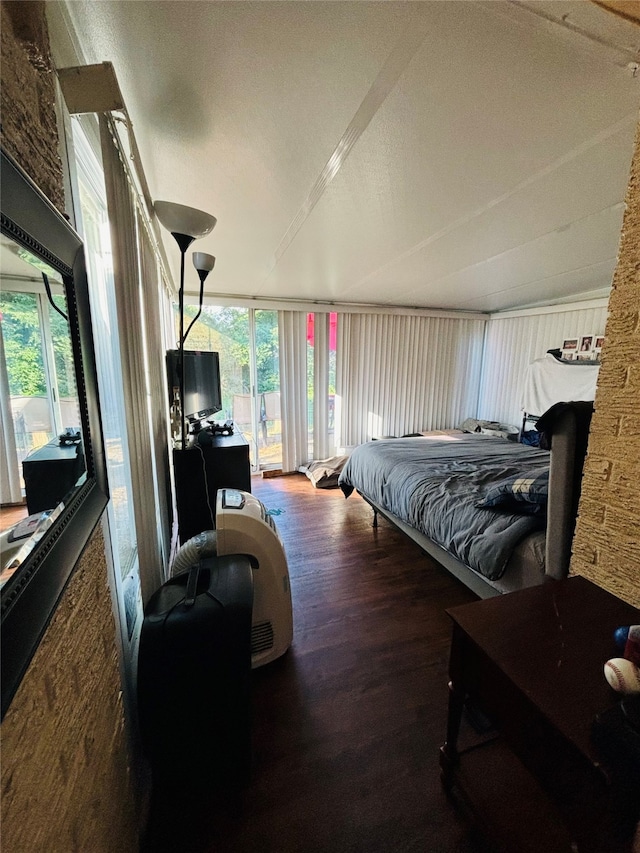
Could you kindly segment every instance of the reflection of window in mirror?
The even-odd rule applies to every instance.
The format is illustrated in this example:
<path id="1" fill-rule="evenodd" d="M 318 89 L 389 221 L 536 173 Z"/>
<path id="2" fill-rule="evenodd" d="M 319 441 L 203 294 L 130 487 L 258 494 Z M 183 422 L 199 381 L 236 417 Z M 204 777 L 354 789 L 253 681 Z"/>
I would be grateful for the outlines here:
<path id="1" fill-rule="evenodd" d="M 6 581 L 19 562 L 51 524 L 60 506 L 86 475 L 80 430 L 81 423 L 64 287 L 59 273 L 3 235 L 0 244 L 0 495 L 0 587 Z"/>

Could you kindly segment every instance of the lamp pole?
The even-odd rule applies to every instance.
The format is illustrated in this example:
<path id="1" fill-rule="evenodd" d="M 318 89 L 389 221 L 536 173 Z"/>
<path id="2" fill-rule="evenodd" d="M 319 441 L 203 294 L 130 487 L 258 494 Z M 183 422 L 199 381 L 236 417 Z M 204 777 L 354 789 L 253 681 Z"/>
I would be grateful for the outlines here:
<path id="1" fill-rule="evenodd" d="M 179 322 L 178 361 L 178 375 L 182 444 L 182 448 L 185 449 L 188 432 L 186 421 L 184 399 L 185 377 L 184 352 L 184 292 L 185 258 L 186 251 L 195 238 L 189 235 L 173 232 L 171 232 L 173 236 L 178 244 L 180 251 L 180 274 L 179 297 Z"/>

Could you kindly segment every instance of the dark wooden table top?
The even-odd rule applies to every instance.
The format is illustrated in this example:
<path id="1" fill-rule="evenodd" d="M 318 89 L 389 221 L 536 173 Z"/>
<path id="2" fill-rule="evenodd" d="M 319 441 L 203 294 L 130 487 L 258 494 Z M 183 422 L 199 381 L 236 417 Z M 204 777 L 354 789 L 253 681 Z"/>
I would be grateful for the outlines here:
<path id="1" fill-rule="evenodd" d="M 596 715 L 615 705 L 622 697 L 606 683 L 603 668 L 607 659 L 623 656 L 614 641 L 614 631 L 618 626 L 640 624 L 640 611 L 582 577 L 577 576 L 497 597 L 456 607 L 447 611 L 454 623 L 504 674 L 520 692 L 527 696 L 545 718 L 568 741 L 572 743 L 592 762 L 599 763 L 591 738 L 592 723 Z"/>

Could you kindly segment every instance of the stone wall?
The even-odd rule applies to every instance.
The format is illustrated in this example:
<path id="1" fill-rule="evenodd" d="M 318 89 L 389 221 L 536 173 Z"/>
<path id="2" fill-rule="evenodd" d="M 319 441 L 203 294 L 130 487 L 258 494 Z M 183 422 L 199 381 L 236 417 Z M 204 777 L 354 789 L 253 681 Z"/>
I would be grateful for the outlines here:
<path id="1" fill-rule="evenodd" d="M 51 853 L 104 853 L 137 851 L 138 847 L 138 825 L 128 755 L 117 654 L 116 627 L 108 584 L 104 541 L 99 528 L 93 535 L 72 576 L 48 629 L 2 722 L 2 847 L 8 851 L 47 851 Z M 1 2 L 1 70 L 2 147 L 15 158 L 60 210 L 64 210 L 63 182 L 54 107 L 54 78 L 51 72 L 44 6 L 41 2 Z"/>
<path id="2" fill-rule="evenodd" d="M 2 846 L 8 851 L 46 851 L 50 853 L 134 853 L 138 848 L 138 831 L 135 801 L 129 772 L 113 618 L 106 578 L 103 537 L 98 529 L 91 540 L 2 723 Z"/>
<path id="3" fill-rule="evenodd" d="M 0 141 L 5 151 L 19 163 L 60 211 L 64 213 L 63 168 L 59 153 L 59 141 L 55 110 L 55 77 L 52 69 L 44 11 L 45 2 L 16 2 L 12 0 L 3 0 L 1 6 L 1 34 L 2 84 L 0 88 L 0 112 L 1 118 Z"/>
<path id="4" fill-rule="evenodd" d="M 626 200 L 626 206 L 605 334 L 605 340 L 590 436 L 571 566 L 572 572 L 583 575 L 640 608 L 640 531 L 638 487 L 640 480 L 640 127 L 639 123 Z"/>

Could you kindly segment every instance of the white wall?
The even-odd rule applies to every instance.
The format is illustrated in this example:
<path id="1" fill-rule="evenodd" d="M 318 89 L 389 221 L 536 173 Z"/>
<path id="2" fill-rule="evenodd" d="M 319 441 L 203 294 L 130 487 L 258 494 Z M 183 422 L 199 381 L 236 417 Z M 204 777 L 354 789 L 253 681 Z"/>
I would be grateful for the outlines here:
<path id="1" fill-rule="evenodd" d="M 522 418 L 521 400 L 525 373 L 530 362 L 545 355 L 547 350 L 561 347 L 563 338 L 574 337 L 587 333 L 604 334 L 607 311 L 607 299 L 599 299 L 587 302 L 491 315 L 487 324 L 484 355 L 477 417 L 520 426 Z"/>

